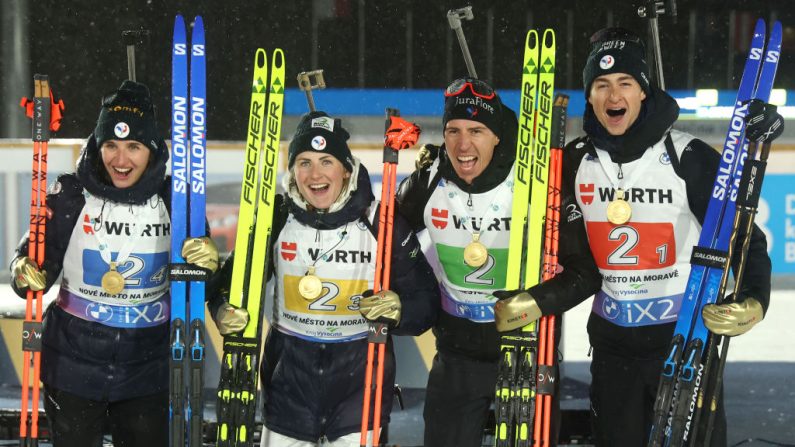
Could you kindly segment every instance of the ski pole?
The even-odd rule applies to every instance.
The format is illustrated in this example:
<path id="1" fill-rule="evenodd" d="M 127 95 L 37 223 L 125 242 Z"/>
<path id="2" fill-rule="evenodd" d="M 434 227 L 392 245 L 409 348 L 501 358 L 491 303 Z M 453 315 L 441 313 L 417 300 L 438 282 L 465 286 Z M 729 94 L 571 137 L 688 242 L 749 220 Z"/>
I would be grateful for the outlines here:
<path id="1" fill-rule="evenodd" d="M 552 130 L 551 134 L 554 141 L 550 150 L 550 159 L 545 237 L 543 281 L 547 281 L 556 275 L 558 264 L 558 257 L 561 190 L 562 149 L 565 145 L 565 135 L 567 115 L 568 95 L 558 94 L 555 99 L 553 110 Z M 534 432 L 535 446 L 550 446 L 551 411 L 557 372 L 555 362 L 555 333 L 556 319 L 555 314 L 541 317 L 539 324 L 539 361 L 536 385 L 536 412 L 534 424 Z"/>
<path id="2" fill-rule="evenodd" d="M 474 65 L 461 24 L 461 20 L 472 20 L 474 17 L 471 6 L 447 11 L 447 17 L 449 25 L 455 32 L 465 60 L 469 76 L 474 78 L 478 78 Z"/>
<path id="3" fill-rule="evenodd" d="M 316 111 L 316 108 L 312 92 L 313 89 L 324 89 L 326 86 L 323 76 L 323 69 L 318 69 L 307 72 L 302 72 L 297 75 L 298 84 L 300 89 L 305 92 L 309 108 L 311 112 Z"/>
<path id="4" fill-rule="evenodd" d="M 373 294 L 390 289 L 390 277 L 394 212 L 395 188 L 398 158 L 398 151 L 415 145 L 420 135 L 420 127 L 401 118 L 398 109 L 387 109 L 385 140 L 383 152 L 383 175 L 377 241 L 375 273 Z M 360 441 L 360 447 L 366 447 L 369 424 L 371 394 L 373 390 L 373 364 L 376 344 L 378 348 L 374 396 L 372 431 L 372 447 L 379 446 L 384 361 L 386 344 L 388 340 L 388 324 L 381 322 L 370 322 L 368 326 L 368 354 L 365 375 L 365 382 Z"/>
<path id="5" fill-rule="evenodd" d="M 136 73 L 135 50 L 136 45 L 145 43 L 144 42 L 146 38 L 147 40 L 150 34 L 149 30 L 142 29 L 140 30 L 126 30 L 122 32 L 122 40 L 126 47 L 127 53 L 128 79 L 136 82 Z"/>
<path id="6" fill-rule="evenodd" d="M 34 76 L 34 96 L 32 100 L 23 98 L 20 104 L 33 121 L 32 130 L 33 152 L 31 193 L 30 226 L 28 237 L 28 256 L 41 270 L 45 257 L 45 234 L 47 214 L 46 200 L 47 160 L 48 143 L 52 131 L 56 131 L 60 128 L 61 112 L 64 108 L 62 101 L 55 100 L 50 87 L 48 76 L 38 74 Z M 43 291 L 33 291 L 29 289 L 26 296 L 26 309 L 22 335 L 23 363 L 20 424 L 20 447 L 38 447 L 38 431 L 43 303 Z M 33 364 L 33 379 L 30 378 L 31 360 Z M 28 420 L 28 404 L 29 396 L 31 414 Z"/>

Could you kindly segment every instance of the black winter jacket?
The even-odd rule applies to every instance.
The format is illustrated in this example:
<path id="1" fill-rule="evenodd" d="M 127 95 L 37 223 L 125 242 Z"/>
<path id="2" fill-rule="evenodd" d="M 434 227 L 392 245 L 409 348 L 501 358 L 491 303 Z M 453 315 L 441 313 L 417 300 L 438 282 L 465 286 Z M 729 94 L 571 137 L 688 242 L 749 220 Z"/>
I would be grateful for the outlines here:
<path id="1" fill-rule="evenodd" d="M 678 117 L 678 107 L 674 99 L 657 87 L 652 87 L 652 92 L 644 102 L 638 119 L 622 137 L 609 136 L 606 131 L 598 122 L 589 104 L 586 109 L 583 125 L 587 135 L 569 143 L 564 150 L 563 173 L 564 185 L 572 190 L 580 163 L 586 154 L 597 156 L 594 145 L 607 150 L 614 163 L 629 163 L 642 157 L 646 150 L 664 138 Z M 676 323 L 631 327 L 618 326 L 592 313 L 588 323 L 590 343 L 593 347 L 615 355 L 643 359 L 663 358 L 667 353 Z M 720 153 L 699 139 L 692 139 L 682 152 L 681 159 L 677 160 L 676 154 L 668 151 L 674 171 L 685 183 L 690 210 L 702 226 L 720 160 Z M 767 252 L 766 236 L 758 227 L 754 224 L 741 295 L 754 297 L 761 303 L 766 312 L 769 304 L 771 280 L 771 262 Z M 746 233 L 741 231 L 737 239 L 737 250 Z M 736 272 L 739 257 L 734 257 L 733 266 Z"/>
<path id="2" fill-rule="evenodd" d="M 360 430 L 367 351 L 367 339 L 362 339 L 348 342 L 330 343 L 310 341 L 286 334 L 272 327 L 267 337 L 261 369 L 261 377 L 265 400 L 264 404 L 265 424 L 270 430 L 293 438 L 314 442 L 324 436 L 331 440 Z M 392 251 L 391 289 L 399 295 L 402 303 L 402 314 L 400 324 L 390 330 L 390 335 L 420 335 L 433 325 L 437 317 L 440 300 L 438 287 L 432 271 L 419 248 L 417 238 L 403 219 L 395 215 Z M 290 213 L 301 223 L 319 230 L 334 230 L 348 223 L 362 220 L 376 238 L 379 224 L 376 209 L 374 222 L 370 222 L 367 217 L 373 198 L 369 175 L 364 167 L 360 165 L 357 180 L 357 188 L 340 211 L 323 214 L 303 209 L 289 199 L 277 194 L 271 243 L 275 243 Z M 391 409 L 395 376 L 395 361 L 392 343 L 390 338 L 385 357 L 381 422 L 383 427 L 388 422 Z M 234 259 L 231 255 L 211 283 L 210 289 L 227 296 Z M 272 261 L 268 270 L 271 277 L 274 268 Z"/>
<path id="3" fill-rule="evenodd" d="M 559 262 L 564 269 L 554 279 L 530 288 L 529 292 L 537 301 L 544 315 L 561 314 L 580 303 L 598 290 L 601 278 L 589 249 L 581 213 L 574 199 L 573 190 L 563 188 L 561 199 Z M 476 323 L 467 319 L 454 316 L 442 311 L 433 330 L 438 351 L 481 361 L 493 362 L 499 359 L 499 335 L 493 323 Z M 452 182 L 464 191 L 475 193 L 486 192 L 500 185 L 508 175 L 514 163 L 517 131 L 517 121 L 514 112 L 503 106 L 510 113 L 503 113 L 502 134 L 501 140 L 495 148 L 492 160 L 483 172 L 469 184 L 460 179 L 453 169 L 443 145 L 438 149 L 439 164 L 438 175 Z M 430 179 L 430 166 L 414 172 L 401 183 L 397 194 L 398 210 L 411 224 L 415 231 L 425 228 L 424 219 L 425 207 L 438 183 L 438 179 Z"/>
<path id="4" fill-rule="evenodd" d="M 53 305 L 46 312 L 44 320 L 41 380 L 47 385 L 88 399 L 100 401 L 118 401 L 157 393 L 168 389 L 168 353 L 169 337 L 168 324 L 145 328 L 129 329 L 112 327 L 78 318 Z M 46 224 L 45 260 L 42 267 L 47 272 L 47 290 L 53 285 L 60 275 L 71 235 L 85 204 L 84 188 L 94 195 L 120 203 L 141 204 L 157 193 L 170 211 L 170 181 L 165 175 L 168 149 L 164 141 L 159 141 L 159 150 L 153 154 L 146 171 L 135 185 L 129 188 L 117 189 L 101 176 L 104 170 L 93 134 L 88 139 L 81 152 L 76 173 L 60 175 L 47 194 L 48 220 Z M 16 250 L 16 258 L 28 254 L 28 238 L 26 234 Z M 19 297 L 24 297 L 27 291 L 18 289 L 12 280 L 12 286 Z"/>

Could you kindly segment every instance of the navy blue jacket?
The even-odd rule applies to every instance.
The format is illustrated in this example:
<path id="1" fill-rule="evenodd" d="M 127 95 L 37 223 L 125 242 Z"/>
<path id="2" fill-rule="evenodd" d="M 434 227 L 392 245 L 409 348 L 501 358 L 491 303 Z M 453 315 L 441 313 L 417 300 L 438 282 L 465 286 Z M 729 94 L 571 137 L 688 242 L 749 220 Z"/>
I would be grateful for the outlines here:
<path id="1" fill-rule="evenodd" d="M 297 439 L 314 442 L 324 436 L 331 440 L 360 430 L 367 351 L 367 339 L 336 343 L 325 343 L 309 341 L 271 329 L 265 344 L 261 373 L 265 401 L 264 405 L 265 423 L 270 430 Z M 393 229 L 391 288 L 401 297 L 402 313 L 400 324 L 389 332 L 393 335 L 419 335 L 432 327 L 437 318 L 440 300 L 438 285 L 432 270 L 423 255 L 416 237 L 406 222 L 396 214 Z M 349 222 L 361 220 L 377 235 L 379 221 L 368 222 L 367 211 L 373 200 L 369 177 L 364 167 L 360 165 L 356 190 L 342 209 L 333 213 L 321 214 L 299 208 L 289 198 L 285 201 L 278 195 L 271 241 L 276 241 L 289 213 L 302 223 L 322 230 L 338 228 Z M 395 374 L 395 361 L 391 338 L 385 356 L 381 421 L 383 427 L 388 421 L 392 403 Z M 227 288 L 230 281 L 233 261 L 231 256 L 213 280 L 222 285 L 217 293 L 228 294 Z"/>
<path id="2" fill-rule="evenodd" d="M 100 401 L 118 401 L 157 393 L 168 389 L 168 366 L 169 324 L 146 328 L 130 329 L 112 327 L 78 318 L 53 305 L 45 313 L 43 337 L 41 381 L 47 385 L 88 399 Z M 82 149 L 76 173 L 60 175 L 47 194 L 48 220 L 46 224 L 45 259 L 43 267 L 47 274 L 47 290 L 51 287 L 60 275 L 65 254 L 74 228 L 85 203 L 84 188 L 94 195 L 120 203 L 141 204 L 157 193 L 163 200 L 170 212 L 170 181 L 165 175 L 168 149 L 163 140 L 159 141 L 159 150 L 153 153 L 146 171 L 135 186 L 119 190 L 102 177 L 104 169 L 93 134 Z M 28 239 L 26 234 L 17 249 L 15 257 L 26 256 L 28 252 Z M 25 297 L 26 289 L 19 290 L 12 280 L 12 287 L 20 297 Z"/>

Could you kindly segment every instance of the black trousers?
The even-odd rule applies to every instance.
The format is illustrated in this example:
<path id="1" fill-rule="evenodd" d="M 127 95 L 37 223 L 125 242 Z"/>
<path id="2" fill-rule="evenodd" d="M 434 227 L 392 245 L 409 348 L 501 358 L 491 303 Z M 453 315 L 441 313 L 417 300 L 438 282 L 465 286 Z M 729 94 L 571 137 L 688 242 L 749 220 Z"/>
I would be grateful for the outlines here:
<path id="1" fill-rule="evenodd" d="M 168 391 L 153 395 L 114 402 L 102 402 L 89 400 L 60 390 L 45 386 L 44 406 L 49 422 L 54 447 L 102 447 L 103 427 L 109 426 L 115 447 L 152 447 L 168 445 Z"/>
<path id="2" fill-rule="evenodd" d="M 653 408 L 663 363 L 662 359 L 633 359 L 610 354 L 594 349 L 591 367 L 592 380 L 590 393 L 593 430 L 597 447 L 632 447 L 643 446 L 647 444 L 653 416 Z M 726 446 L 726 422 L 722 396 L 719 397 L 711 446 Z"/>
<path id="3" fill-rule="evenodd" d="M 488 421 L 489 410 L 495 399 L 495 391 L 498 366 L 497 362 L 483 362 L 439 352 L 434 358 L 427 385 L 424 413 L 425 428 L 424 435 L 424 446 L 429 447 L 481 447 L 484 430 Z M 552 404 L 551 444 L 556 445 L 560 416 L 559 407 L 559 393 L 555 393 Z M 556 380 L 556 391 L 558 387 L 559 380 Z"/>

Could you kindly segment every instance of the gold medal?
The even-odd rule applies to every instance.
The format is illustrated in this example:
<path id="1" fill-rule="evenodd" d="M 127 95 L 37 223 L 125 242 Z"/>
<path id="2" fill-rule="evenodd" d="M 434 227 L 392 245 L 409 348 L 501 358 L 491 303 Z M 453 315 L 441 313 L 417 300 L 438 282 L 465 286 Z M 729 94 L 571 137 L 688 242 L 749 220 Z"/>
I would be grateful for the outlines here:
<path id="1" fill-rule="evenodd" d="M 472 241 L 464 248 L 464 260 L 467 265 L 477 268 L 483 265 L 488 258 L 488 250 L 486 246 L 479 242 L 479 233 L 472 233 Z"/>
<path id="2" fill-rule="evenodd" d="M 116 262 L 110 262 L 110 270 L 103 274 L 101 281 L 101 285 L 104 291 L 111 295 L 116 295 L 123 291 L 125 282 L 124 277 L 116 269 Z"/>
<path id="3" fill-rule="evenodd" d="M 299 281 L 298 287 L 300 296 L 307 300 L 313 300 L 319 297 L 322 291 L 323 287 L 321 280 L 314 274 L 315 270 L 314 266 L 310 266 L 307 272 Z"/>
<path id="4" fill-rule="evenodd" d="M 632 211 L 630 204 L 625 199 L 626 193 L 620 188 L 616 190 L 616 198 L 608 204 L 606 212 L 608 221 L 615 225 L 621 225 L 629 221 L 631 217 Z"/>

